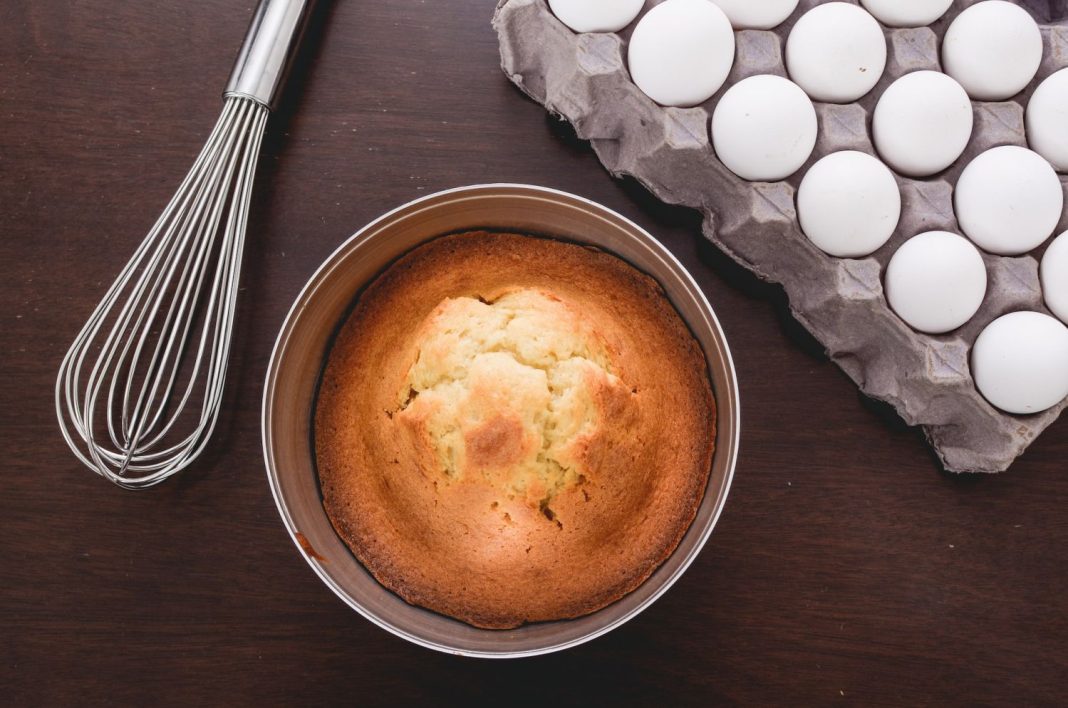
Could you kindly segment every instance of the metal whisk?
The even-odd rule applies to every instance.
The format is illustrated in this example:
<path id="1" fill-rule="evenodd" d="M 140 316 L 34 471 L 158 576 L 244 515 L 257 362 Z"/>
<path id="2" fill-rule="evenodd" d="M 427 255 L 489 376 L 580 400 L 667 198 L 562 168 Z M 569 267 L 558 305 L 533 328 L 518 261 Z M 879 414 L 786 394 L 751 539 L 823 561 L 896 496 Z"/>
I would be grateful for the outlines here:
<path id="1" fill-rule="evenodd" d="M 314 0 L 262 0 L 255 14 L 224 93 L 224 107 L 212 133 L 177 192 L 73 342 L 60 367 L 54 398 L 62 434 L 79 460 L 115 484 L 131 489 L 151 486 L 182 470 L 203 451 L 217 423 L 226 375 L 251 192 L 260 146 L 269 112 L 274 109 Z"/>

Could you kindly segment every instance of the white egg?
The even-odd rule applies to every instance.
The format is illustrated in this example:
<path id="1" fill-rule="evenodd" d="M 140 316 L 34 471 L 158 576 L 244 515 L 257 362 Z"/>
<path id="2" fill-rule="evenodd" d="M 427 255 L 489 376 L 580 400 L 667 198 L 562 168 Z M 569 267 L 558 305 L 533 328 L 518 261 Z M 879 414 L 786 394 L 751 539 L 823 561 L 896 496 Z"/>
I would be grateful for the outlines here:
<path id="1" fill-rule="evenodd" d="M 895 231 L 901 212 L 901 200 L 899 188 L 891 171 L 876 158 L 860 151 L 842 151 L 827 155 L 811 166 L 800 183 L 797 195 L 797 212 L 802 231 L 818 248 L 832 256 L 852 258 L 866 256 L 881 247 Z"/>
<path id="2" fill-rule="evenodd" d="M 1068 397 L 1068 327 L 1050 316 L 1038 312 L 1021 311 L 1007 314 L 993 321 L 981 333 L 973 346 L 971 358 L 972 376 L 979 391 L 993 406 L 1012 414 L 1033 414 L 1048 409 Z"/>
<path id="3" fill-rule="evenodd" d="M 1048 160 L 1059 172 L 1068 173 L 1068 67 L 1054 73 L 1039 84 L 1028 103 L 1026 114 L 1026 129 L 1028 142 L 1031 148 Z"/>
<path id="4" fill-rule="evenodd" d="M 1000 146 L 981 153 L 967 165 L 961 174 L 954 191 L 954 205 L 958 223 L 965 234 L 986 251 L 1002 255 L 1016 255 L 1026 253 L 1039 245 L 1051 235 L 1060 218 L 1063 206 L 1063 190 L 1055 172 L 1046 160 L 1033 151 L 1017 146 Z"/>
<path id="5" fill-rule="evenodd" d="M 708 0 L 667 0 L 648 11 L 637 24 L 630 41 L 628 59 L 632 79 L 643 92 L 659 104 L 667 106 L 692 106 L 707 100 L 721 87 L 731 68 L 734 56 L 734 37 L 729 21 L 722 11 Z"/>
<path id="6" fill-rule="evenodd" d="M 722 9 L 735 29 L 771 29 L 780 24 L 789 17 L 796 7 L 799 0 L 711 0 Z"/>
<path id="7" fill-rule="evenodd" d="M 893 255 L 886 269 L 884 288 L 888 303 L 903 320 L 915 329 L 929 333 L 944 333 L 960 327 L 975 315 L 985 296 L 987 285 L 987 274 L 985 264 L 978 250 L 966 239 L 956 234 L 942 231 L 932 231 L 917 235 L 905 242 Z"/>
<path id="8" fill-rule="evenodd" d="M 902 76 L 885 89 L 875 108 L 872 127 L 875 146 L 882 158 L 899 173 L 914 177 L 928 176 L 946 169 L 962 154 L 970 138 L 973 124 L 972 106 L 964 89 L 950 77 L 936 71 L 918 71 Z"/>
<path id="9" fill-rule="evenodd" d="M 1057 237 L 1050 245 L 1043 256 L 1041 263 L 1040 276 L 1044 299 L 1047 307 L 1064 322 L 1068 324 L 1068 230 Z"/>
<path id="10" fill-rule="evenodd" d="M 882 23 L 892 27 L 919 27 L 927 25 L 939 19 L 948 9 L 951 5 L 953 0 L 861 0 L 861 4 Z"/>
<path id="11" fill-rule="evenodd" d="M 1042 38 L 1037 24 L 1030 14 L 1018 5 L 1002 0 L 987 0 L 971 6 L 957 16 L 946 31 L 942 46 L 942 61 L 944 70 L 961 84 L 973 99 L 985 101 L 998 101 L 1007 99 L 1023 90 L 1036 74 L 1042 58 Z"/>
<path id="12" fill-rule="evenodd" d="M 842 2 L 830 2 L 816 7 L 802 15 L 792 29 L 787 40 L 785 55 L 787 69 L 791 79 L 805 90 L 812 99 L 826 102 L 845 103 L 855 101 L 869 92 L 883 74 L 887 57 L 886 40 L 879 24 L 869 13 L 855 5 Z"/>
<path id="13" fill-rule="evenodd" d="M 740 81 L 724 93 L 714 111 L 711 126 L 713 145 L 718 158 L 733 172 L 744 179 L 754 181 L 771 181 L 784 179 L 800 168 L 808 158 L 816 142 L 818 128 L 815 110 L 807 95 L 793 82 L 775 75 L 756 75 Z"/>
<path id="14" fill-rule="evenodd" d="M 550 9 L 559 20 L 576 32 L 616 32 L 630 24 L 637 16 L 644 4 L 645 0 L 549 0 Z"/>

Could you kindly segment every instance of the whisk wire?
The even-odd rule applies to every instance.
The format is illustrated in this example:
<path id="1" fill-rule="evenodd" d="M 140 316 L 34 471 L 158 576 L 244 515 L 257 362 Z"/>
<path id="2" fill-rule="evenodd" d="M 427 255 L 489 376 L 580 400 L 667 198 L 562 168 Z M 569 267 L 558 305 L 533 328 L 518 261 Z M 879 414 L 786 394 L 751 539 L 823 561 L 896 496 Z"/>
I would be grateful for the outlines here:
<path id="1" fill-rule="evenodd" d="M 170 202 L 83 327 L 61 364 L 56 390 L 56 405 L 62 433 L 79 460 L 112 482 L 128 488 L 151 487 L 182 469 L 201 452 L 217 423 L 229 355 L 251 192 L 268 111 L 262 102 L 230 95 L 207 142 Z M 195 401 L 200 406 L 190 434 L 174 435 L 179 423 L 190 418 L 186 412 Z"/>

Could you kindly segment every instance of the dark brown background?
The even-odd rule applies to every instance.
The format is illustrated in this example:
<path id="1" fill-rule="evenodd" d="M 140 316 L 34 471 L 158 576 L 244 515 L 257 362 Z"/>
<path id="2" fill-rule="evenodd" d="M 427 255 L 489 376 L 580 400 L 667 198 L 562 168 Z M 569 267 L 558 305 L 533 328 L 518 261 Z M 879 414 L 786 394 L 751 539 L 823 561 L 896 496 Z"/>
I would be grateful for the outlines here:
<path id="1" fill-rule="evenodd" d="M 343 700 L 380 704 L 482 699 L 535 704 L 645 702 L 1054 703 L 1068 686 L 1068 420 L 1053 425 L 1007 475 L 977 478 L 945 475 L 917 433 L 871 403 L 784 317 L 780 295 L 700 247 L 696 216 L 656 205 L 636 187 L 609 179 L 588 148 L 516 91 L 499 71 L 490 0 L 349 0 L 321 11 L 285 106 L 270 124 L 254 202 L 228 399 L 212 453 L 180 479 L 143 493 L 119 491 L 77 465 L 57 432 L 51 399 L 56 368 L 71 339 L 189 166 L 218 113 L 220 91 L 251 12 L 252 0 L 7 0 L 0 5 L 0 328 L 3 464 L 0 497 L 0 693 L 17 704 L 146 699 L 243 703 Z M 720 315 L 736 357 L 743 401 L 742 455 L 729 502 L 711 542 L 685 577 L 654 607 L 612 634 L 564 654 L 506 663 L 459 659 L 419 649 L 380 630 L 351 611 L 321 584 L 292 546 L 273 507 L 261 461 L 259 407 L 266 357 L 288 306 L 314 268 L 353 230 L 399 203 L 442 188 L 492 181 L 528 182 L 572 191 L 617 209 L 652 231 L 688 264 Z"/>

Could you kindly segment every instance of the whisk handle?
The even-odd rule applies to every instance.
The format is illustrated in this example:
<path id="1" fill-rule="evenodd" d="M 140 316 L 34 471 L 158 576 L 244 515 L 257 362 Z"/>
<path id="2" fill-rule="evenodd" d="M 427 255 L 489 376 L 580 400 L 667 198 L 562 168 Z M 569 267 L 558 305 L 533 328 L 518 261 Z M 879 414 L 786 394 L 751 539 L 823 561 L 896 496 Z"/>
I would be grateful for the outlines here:
<path id="1" fill-rule="evenodd" d="M 281 95 L 281 91 L 297 49 L 315 0 L 261 0 L 253 17 L 224 92 L 224 96 L 240 96 L 250 98 L 274 110 Z"/>

